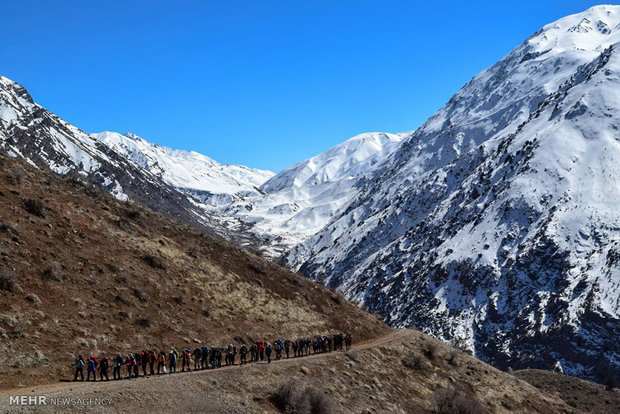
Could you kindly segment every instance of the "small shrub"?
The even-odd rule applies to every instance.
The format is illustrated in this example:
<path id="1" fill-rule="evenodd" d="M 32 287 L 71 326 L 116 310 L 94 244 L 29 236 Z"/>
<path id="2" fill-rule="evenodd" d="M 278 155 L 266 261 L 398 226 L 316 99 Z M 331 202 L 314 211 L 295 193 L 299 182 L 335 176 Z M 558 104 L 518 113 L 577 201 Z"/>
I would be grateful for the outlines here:
<path id="1" fill-rule="evenodd" d="M 14 271 L 9 269 L 0 270 L 0 290 L 16 293 L 18 289 L 17 290 L 18 284 L 18 279 L 17 275 Z"/>
<path id="2" fill-rule="evenodd" d="M 8 223 L 0 223 L 0 233 L 4 233 L 14 236 L 20 235 L 16 228 L 12 225 Z"/>
<path id="3" fill-rule="evenodd" d="M 145 263 L 154 268 L 164 270 L 167 268 L 166 267 L 163 261 L 160 257 L 149 254 L 145 254 L 141 258 Z"/>
<path id="4" fill-rule="evenodd" d="M 119 275 L 114 278 L 115 283 L 123 285 L 126 285 L 128 281 L 127 277 L 126 277 L 122 275 Z"/>
<path id="5" fill-rule="evenodd" d="M 148 301 L 147 297 L 144 292 L 140 289 L 138 288 L 134 288 L 132 291 L 134 297 L 138 299 L 138 300 L 142 302 L 146 302 Z"/>
<path id="6" fill-rule="evenodd" d="M 282 412 L 301 414 L 331 414 L 336 413 L 332 399 L 325 393 L 313 387 L 306 387 L 299 391 L 295 386 L 296 381 L 292 378 L 281 383 L 273 394 L 269 398 L 276 408 Z"/>
<path id="7" fill-rule="evenodd" d="M 462 389 L 450 386 L 436 390 L 433 396 L 437 414 L 484 414 L 485 410 L 475 397 Z"/>
<path id="8" fill-rule="evenodd" d="M 115 301 L 120 304 L 127 306 L 129 306 L 132 304 L 128 300 L 119 295 L 118 294 L 115 298 Z"/>
<path id="9" fill-rule="evenodd" d="M 7 180 L 9 184 L 16 186 L 20 185 L 23 181 L 25 174 L 23 170 L 16 168 L 12 168 L 7 171 Z"/>
<path id="10" fill-rule="evenodd" d="M 298 412 L 312 414 L 328 414 L 335 413 L 334 405 L 331 398 L 326 394 L 314 388 L 307 388 L 304 391 L 303 403 L 298 406 Z"/>
<path id="11" fill-rule="evenodd" d="M 23 208 L 28 212 L 38 217 L 45 218 L 45 214 L 46 208 L 45 204 L 40 200 L 34 199 L 26 199 L 22 201 Z"/>
<path id="12" fill-rule="evenodd" d="M 401 361 L 405 367 L 415 370 L 421 370 L 425 368 L 426 362 L 424 356 L 418 352 L 412 351 L 401 360 Z"/>
<path id="13" fill-rule="evenodd" d="M 61 282 L 67 278 L 63 273 L 63 267 L 59 262 L 55 261 L 50 261 L 45 269 L 42 273 L 43 279 L 57 282 Z"/>
<path id="14" fill-rule="evenodd" d="M 440 353 L 440 347 L 438 343 L 428 341 L 423 344 L 421 348 L 423 353 L 427 359 L 431 361 L 435 361 L 438 357 Z"/>
<path id="15" fill-rule="evenodd" d="M 292 406 L 294 400 L 295 394 L 295 389 L 294 382 L 289 380 L 281 383 L 273 394 L 269 398 L 276 408 L 281 411 L 284 412 L 287 408 Z"/>
<path id="16" fill-rule="evenodd" d="M 447 360 L 447 361 L 451 366 L 458 367 L 460 364 L 460 358 L 459 354 L 456 350 L 452 349 L 449 354 Z"/>
<path id="17" fill-rule="evenodd" d="M 151 322 L 150 318 L 146 317 L 141 317 L 136 320 L 136 325 L 141 326 L 139 327 L 147 328 L 152 326 L 152 322 Z"/>
<path id="18" fill-rule="evenodd" d="M 124 231 L 128 233 L 130 233 L 132 230 L 131 224 L 127 221 L 125 219 L 119 218 L 117 221 L 117 225 Z"/>
<path id="19" fill-rule="evenodd" d="M 200 249 L 194 246 L 193 246 L 189 248 L 186 253 L 189 257 L 196 259 L 198 259 L 200 255 Z"/>
<path id="20" fill-rule="evenodd" d="M 203 309 L 202 312 L 203 316 L 208 317 L 211 315 L 212 309 L 210 305 L 206 305 Z"/>
<path id="21" fill-rule="evenodd" d="M 142 215 L 140 211 L 138 210 L 131 210 L 127 212 L 127 217 L 135 221 L 141 218 Z"/>

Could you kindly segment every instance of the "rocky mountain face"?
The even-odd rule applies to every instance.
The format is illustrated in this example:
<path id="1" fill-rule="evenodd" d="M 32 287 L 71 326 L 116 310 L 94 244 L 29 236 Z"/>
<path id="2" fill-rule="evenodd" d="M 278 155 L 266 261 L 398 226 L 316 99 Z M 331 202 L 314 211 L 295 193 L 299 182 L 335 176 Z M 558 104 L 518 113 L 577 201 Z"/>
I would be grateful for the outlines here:
<path id="1" fill-rule="evenodd" d="M 617 340 L 620 329 L 620 187 L 618 180 L 620 153 L 620 6 L 600 6 L 547 25 L 494 65 L 471 80 L 441 110 L 407 138 L 375 174 L 364 181 L 359 196 L 317 233 L 286 255 L 288 265 L 343 292 L 348 297 L 382 315 L 392 326 L 415 326 L 442 339 L 468 349 L 481 358 L 503 368 L 535 367 L 544 368 L 560 367 L 569 374 L 596 379 L 602 370 L 620 367 L 620 347 Z"/>
<path id="2" fill-rule="evenodd" d="M 205 197 L 206 189 L 225 189 L 230 192 L 247 190 L 271 177 L 273 173 L 234 166 L 224 166 L 199 154 L 172 150 L 151 144 L 131 134 L 123 135 L 111 133 L 89 135 L 34 102 L 29 93 L 20 85 L 4 77 L 0 77 L 0 149 L 11 156 L 25 159 L 30 164 L 89 184 L 110 193 L 120 200 L 135 202 L 200 229 L 237 241 L 241 244 L 255 244 L 258 240 L 233 219 L 226 219 L 210 214 L 187 193 L 192 191 L 198 198 Z M 173 166 L 177 174 L 174 179 L 163 171 Z M 195 171 L 203 171 L 202 176 L 188 175 L 193 166 Z M 246 170 L 249 177 L 238 181 L 235 176 L 242 176 Z M 183 186 L 185 182 L 202 184 L 188 188 Z"/>

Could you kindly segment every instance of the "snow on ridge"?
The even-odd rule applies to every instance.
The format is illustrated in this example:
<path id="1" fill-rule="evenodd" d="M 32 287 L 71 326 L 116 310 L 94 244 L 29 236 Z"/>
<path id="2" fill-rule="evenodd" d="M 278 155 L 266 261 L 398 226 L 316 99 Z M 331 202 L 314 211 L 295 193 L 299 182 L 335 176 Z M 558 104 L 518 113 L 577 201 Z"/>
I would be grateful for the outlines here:
<path id="1" fill-rule="evenodd" d="M 231 194 L 256 192 L 256 188 L 275 174 L 267 170 L 252 169 L 244 166 L 221 164 L 206 156 L 194 151 L 177 150 L 153 144 L 133 134 L 121 134 L 107 131 L 99 133 L 91 134 L 91 136 L 115 151 L 127 157 L 139 166 L 164 179 L 169 185 L 184 191 L 193 191 L 206 192 L 214 194 Z"/>

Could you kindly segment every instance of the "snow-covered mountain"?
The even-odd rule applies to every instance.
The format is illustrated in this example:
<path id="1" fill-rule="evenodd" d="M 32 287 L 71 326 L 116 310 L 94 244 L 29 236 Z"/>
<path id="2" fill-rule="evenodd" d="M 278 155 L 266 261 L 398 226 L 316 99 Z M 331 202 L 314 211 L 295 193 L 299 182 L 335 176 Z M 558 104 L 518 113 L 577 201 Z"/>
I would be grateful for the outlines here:
<path id="1" fill-rule="evenodd" d="M 244 224 L 233 218 L 220 217 L 206 212 L 203 204 L 188 196 L 184 184 L 188 183 L 194 189 L 195 197 L 207 197 L 207 191 L 212 199 L 220 196 L 234 198 L 236 194 L 251 190 L 274 174 L 242 167 L 221 165 L 199 154 L 171 150 L 153 145 L 135 136 L 104 133 L 91 136 L 35 103 L 32 98 L 22 86 L 4 77 L 0 77 L 0 149 L 13 156 L 24 158 L 31 164 L 103 189 L 123 201 L 137 202 L 165 215 L 236 241 L 244 245 L 253 245 L 260 242 L 253 234 L 244 230 Z M 222 195 L 219 191 L 231 191 Z"/>
<path id="2" fill-rule="evenodd" d="M 378 133 L 366 133 L 354 137 L 318 155 L 298 163 L 284 170 L 260 186 L 260 194 L 253 194 L 245 200 L 234 203 L 220 210 L 220 214 L 237 218 L 242 222 L 252 224 L 252 232 L 270 239 L 261 249 L 270 257 L 277 257 L 303 241 L 323 228 L 334 214 L 347 205 L 358 195 L 360 181 L 367 175 L 372 173 L 381 162 L 395 151 L 404 136 L 400 134 Z"/>
<path id="3" fill-rule="evenodd" d="M 153 144 L 131 133 L 123 134 L 105 131 L 100 133 L 91 134 L 91 136 L 119 154 L 123 155 L 145 170 L 161 178 L 168 184 L 179 191 L 187 193 L 206 204 L 211 205 L 217 205 L 226 204 L 252 194 L 257 194 L 259 186 L 275 175 L 271 172 L 238 165 L 221 164 L 206 156 L 194 151 L 177 150 Z"/>
<path id="4" fill-rule="evenodd" d="M 598 367 L 620 367 L 620 170 L 620 6 L 599 6 L 545 26 L 496 64 L 475 77 L 419 129 L 404 140 L 395 153 L 366 180 L 358 196 L 322 229 L 288 254 L 287 263 L 384 316 L 393 326 L 416 326 L 436 336 L 470 349 L 478 356 L 501 367 L 552 367 L 559 361 L 567 373 L 596 379 Z"/>

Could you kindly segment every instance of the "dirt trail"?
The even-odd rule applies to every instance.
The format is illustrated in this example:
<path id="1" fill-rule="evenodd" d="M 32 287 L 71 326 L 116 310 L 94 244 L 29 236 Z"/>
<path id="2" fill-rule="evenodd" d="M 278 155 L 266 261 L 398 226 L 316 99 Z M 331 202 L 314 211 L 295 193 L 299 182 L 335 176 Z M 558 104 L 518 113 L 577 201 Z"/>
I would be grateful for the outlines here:
<path id="1" fill-rule="evenodd" d="M 61 382 L 31 387 L 24 387 L 4 390 L 0 390 L 0 407 L 2 401 L 10 395 L 22 395 L 26 394 L 45 395 L 71 389 L 72 392 L 85 392 L 93 390 L 100 386 L 105 385 L 108 391 L 115 385 L 122 389 L 127 382 L 126 380 L 117 381 L 77 382 L 70 381 L 68 377 L 60 380 Z M 359 351 L 374 347 L 386 345 L 412 334 L 415 331 L 406 329 L 396 329 L 391 331 L 387 334 L 379 337 L 364 341 L 358 344 L 354 343 L 350 352 L 355 351 Z M 233 366 L 224 367 L 214 370 L 203 370 L 178 373 L 171 376 L 168 374 L 159 376 L 139 377 L 137 381 L 148 378 L 150 380 L 162 380 L 180 375 L 184 376 L 199 375 L 214 375 L 231 370 L 240 370 L 237 357 L 237 364 Z M 283 359 L 279 361 L 272 360 L 272 364 L 278 364 L 303 365 L 305 361 L 321 359 L 326 359 L 342 353 L 339 351 L 328 353 L 313 354 L 308 357 Z M 254 366 L 267 365 L 266 361 L 257 363 L 248 364 L 247 367 Z M 123 366 L 123 376 L 127 372 Z"/>

